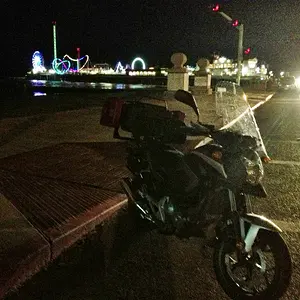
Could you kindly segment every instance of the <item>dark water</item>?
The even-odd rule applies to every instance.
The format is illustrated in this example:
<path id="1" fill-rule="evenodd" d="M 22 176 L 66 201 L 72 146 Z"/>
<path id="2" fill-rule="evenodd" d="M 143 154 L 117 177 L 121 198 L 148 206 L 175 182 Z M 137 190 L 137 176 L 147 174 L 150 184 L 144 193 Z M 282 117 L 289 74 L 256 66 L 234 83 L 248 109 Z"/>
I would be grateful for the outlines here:
<path id="1" fill-rule="evenodd" d="M 142 89 L 148 89 L 157 88 L 157 86 L 155 85 L 133 84 L 115 83 L 99 82 L 81 82 L 61 81 L 57 81 L 37 80 L 31 80 L 26 82 L 34 89 L 51 87 L 49 88 L 63 88 L 67 89 L 68 88 L 72 88 L 92 90 L 130 90 L 135 89 L 133 90 Z"/>
<path id="2" fill-rule="evenodd" d="M 139 94 L 144 93 L 161 92 L 165 90 L 165 87 L 152 85 L 113 83 L 93 82 L 78 82 L 58 81 L 36 80 L 27 80 L 24 78 L 7 78 L 0 80 L 1 109 L 0 114 L 0 118 L 27 116 L 36 114 L 49 113 L 57 111 L 77 109 L 102 105 L 108 97 L 138 97 Z"/>

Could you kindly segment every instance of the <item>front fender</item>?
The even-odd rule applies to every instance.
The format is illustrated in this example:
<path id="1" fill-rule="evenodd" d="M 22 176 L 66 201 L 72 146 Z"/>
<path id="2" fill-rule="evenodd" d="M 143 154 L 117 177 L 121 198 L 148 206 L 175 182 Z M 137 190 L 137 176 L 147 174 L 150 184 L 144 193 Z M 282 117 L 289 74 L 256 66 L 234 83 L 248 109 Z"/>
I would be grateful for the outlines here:
<path id="1" fill-rule="evenodd" d="M 249 213 L 241 217 L 244 220 L 252 224 L 254 224 L 262 228 L 264 228 L 268 230 L 281 233 L 282 231 L 274 222 L 270 220 L 263 216 L 251 213 Z"/>

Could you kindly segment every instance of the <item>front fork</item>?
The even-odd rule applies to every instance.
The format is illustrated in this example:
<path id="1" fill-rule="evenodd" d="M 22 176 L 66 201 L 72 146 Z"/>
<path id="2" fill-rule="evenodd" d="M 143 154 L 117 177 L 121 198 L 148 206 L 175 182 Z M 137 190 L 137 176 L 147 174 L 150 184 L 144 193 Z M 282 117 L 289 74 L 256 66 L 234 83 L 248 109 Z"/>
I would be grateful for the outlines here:
<path id="1" fill-rule="evenodd" d="M 228 190 L 230 203 L 231 216 L 230 220 L 233 224 L 235 234 L 235 238 L 239 249 L 246 253 L 250 252 L 256 239 L 258 233 L 261 229 L 278 232 L 282 232 L 282 230 L 274 223 L 270 220 L 262 216 L 254 214 L 252 212 L 250 197 L 249 195 L 241 195 L 244 199 L 236 199 L 236 195 L 230 190 Z M 246 201 L 243 203 L 238 203 L 238 206 L 243 205 L 244 207 L 242 212 L 238 210 L 237 204 L 237 200 Z"/>

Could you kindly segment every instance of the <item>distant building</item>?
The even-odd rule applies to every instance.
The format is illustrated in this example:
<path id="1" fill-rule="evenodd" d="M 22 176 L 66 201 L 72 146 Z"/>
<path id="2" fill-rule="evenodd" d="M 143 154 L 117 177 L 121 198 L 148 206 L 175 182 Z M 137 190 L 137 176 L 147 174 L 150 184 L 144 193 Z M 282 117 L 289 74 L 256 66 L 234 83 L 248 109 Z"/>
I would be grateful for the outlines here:
<path id="1" fill-rule="evenodd" d="M 221 57 L 215 57 L 213 61 L 209 66 L 208 69 L 214 77 L 219 77 L 236 76 L 238 70 L 237 63 L 232 60 L 223 56 Z M 263 79 L 267 78 L 267 69 L 264 65 L 258 66 L 258 62 L 257 58 L 253 58 L 253 59 L 244 60 L 242 63 L 242 77 L 259 77 Z"/>
<path id="2" fill-rule="evenodd" d="M 110 69 L 111 69 L 111 68 L 110 64 L 106 63 L 97 63 L 93 65 L 93 69 L 98 71 L 100 73 L 102 71 L 106 71 Z"/>
<path id="3" fill-rule="evenodd" d="M 224 57 L 217 57 L 213 60 L 212 64 L 210 64 L 208 68 L 212 75 L 217 77 L 220 76 L 231 76 L 236 74 L 237 72 L 237 63 L 234 63 L 231 59 L 227 59 L 227 58 L 223 56 Z"/>

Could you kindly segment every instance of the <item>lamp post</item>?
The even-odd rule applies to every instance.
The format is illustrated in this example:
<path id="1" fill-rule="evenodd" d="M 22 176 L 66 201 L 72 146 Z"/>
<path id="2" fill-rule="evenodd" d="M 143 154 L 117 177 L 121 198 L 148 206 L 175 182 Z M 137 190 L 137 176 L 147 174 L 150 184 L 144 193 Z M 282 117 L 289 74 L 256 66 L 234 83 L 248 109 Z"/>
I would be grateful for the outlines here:
<path id="1" fill-rule="evenodd" d="M 244 25 L 242 24 L 241 23 L 238 27 L 239 32 L 238 47 L 238 65 L 237 80 L 237 84 L 240 85 L 241 76 L 242 72 L 242 68 L 243 54 L 243 41 L 244 29 Z"/>
<path id="2" fill-rule="evenodd" d="M 238 68 L 236 80 L 237 84 L 240 85 L 241 76 L 242 72 L 242 68 L 243 52 L 243 42 L 244 30 L 244 26 L 243 24 L 239 24 L 238 20 L 234 20 L 224 12 L 220 11 L 220 7 L 219 5 L 215 5 L 213 8 L 213 11 L 218 13 L 227 20 L 231 22 L 233 26 L 237 28 L 239 32 L 238 39 L 238 54 L 237 58 L 238 62 Z"/>

